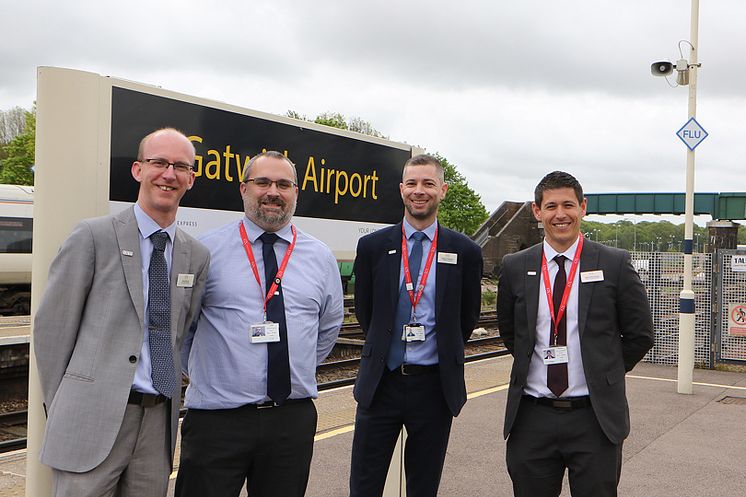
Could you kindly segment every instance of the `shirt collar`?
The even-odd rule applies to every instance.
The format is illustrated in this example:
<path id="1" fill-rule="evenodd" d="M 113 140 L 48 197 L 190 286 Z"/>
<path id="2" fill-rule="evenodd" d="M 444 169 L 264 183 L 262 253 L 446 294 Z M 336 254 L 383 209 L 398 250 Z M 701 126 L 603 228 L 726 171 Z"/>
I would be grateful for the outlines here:
<path id="1" fill-rule="evenodd" d="M 418 230 L 413 227 L 406 219 L 403 219 L 404 232 L 408 240 L 412 235 L 416 231 L 422 231 L 428 238 L 431 242 L 433 240 L 437 229 L 437 219 L 429 226 L 422 230 Z"/>
<path id="2" fill-rule="evenodd" d="M 558 252 L 549 244 L 545 238 L 543 242 L 543 250 L 547 261 L 553 260 L 556 256 L 561 254 L 570 260 L 573 260 L 578 246 L 579 240 L 579 236 L 574 243 L 566 251 L 562 252 Z"/>
<path id="3" fill-rule="evenodd" d="M 243 222 L 247 231 L 247 235 L 251 243 L 255 243 L 256 241 L 265 231 L 244 215 Z M 291 223 L 289 223 L 279 230 L 274 233 L 289 244 L 292 243 L 293 239 Z"/>
<path id="4" fill-rule="evenodd" d="M 174 241 L 176 226 L 176 222 L 173 223 L 165 228 L 161 228 L 136 202 L 134 205 L 134 212 L 139 231 L 143 238 L 147 239 L 154 233 L 158 231 L 163 231 L 167 233 L 171 241 Z"/>

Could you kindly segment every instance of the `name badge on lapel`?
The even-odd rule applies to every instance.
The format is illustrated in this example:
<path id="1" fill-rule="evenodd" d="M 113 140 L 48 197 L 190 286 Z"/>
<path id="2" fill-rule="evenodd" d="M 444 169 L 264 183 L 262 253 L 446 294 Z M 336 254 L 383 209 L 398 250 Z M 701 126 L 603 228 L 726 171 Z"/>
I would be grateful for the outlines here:
<path id="1" fill-rule="evenodd" d="M 177 278 L 177 287 L 184 287 L 189 288 L 193 287 L 194 279 L 194 274 L 180 273 Z"/>
<path id="2" fill-rule="evenodd" d="M 603 270 L 595 270 L 591 271 L 586 271 L 580 273 L 582 283 L 596 282 L 603 281 L 604 277 Z"/>
<path id="3" fill-rule="evenodd" d="M 453 265 L 457 264 L 457 253 L 439 252 L 438 253 L 437 263 L 451 264 Z"/>

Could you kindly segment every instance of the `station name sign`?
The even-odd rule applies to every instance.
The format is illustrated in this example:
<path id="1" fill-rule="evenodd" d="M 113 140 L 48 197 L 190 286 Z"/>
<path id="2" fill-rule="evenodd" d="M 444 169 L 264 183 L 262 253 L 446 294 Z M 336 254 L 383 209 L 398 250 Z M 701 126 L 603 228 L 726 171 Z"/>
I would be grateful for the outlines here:
<path id="1" fill-rule="evenodd" d="M 195 186 L 182 198 L 181 206 L 215 210 L 244 211 L 238 187 L 245 168 L 252 157 L 264 151 L 275 150 L 285 154 L 297 167 L 299 194 L 296 216 L 364 222 L 395 223 L 401 218 L 402 210 L 399 188 L 403 164 L 412 155 L 409 150 L 306 128 L 302 123 L 295 125 L 114 86 L 112 92 L 110 201 L 136 201 L 138 184 L 132 180 L 130 170 L 141 138 L 153 130 L 164 127 L 173 127 L 185 133 L 195 146 Z"/>

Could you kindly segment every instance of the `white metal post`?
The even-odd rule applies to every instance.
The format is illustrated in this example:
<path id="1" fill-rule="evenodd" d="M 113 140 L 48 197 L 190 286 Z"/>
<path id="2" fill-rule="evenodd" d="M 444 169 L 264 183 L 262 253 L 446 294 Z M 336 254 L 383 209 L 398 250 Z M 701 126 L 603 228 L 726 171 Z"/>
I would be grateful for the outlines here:
<path id="1" fill-rule="evenodd" d="M 52 494 L 52 478 L 50 468 L 38 462 L 46 419 L 43 407 L 43 397 L 33 350 L 34 316 L 46 283 L 49 266 L 63 240 L 79 220 L 101 214 L 104 209 L 108 210 L 108 160 L 109 148 L 102 146 L 110 132 L 109 127 L 101 125 L 102 120 L 110 111 L 100 98 L 101 76 L 91 73 L 40 66 L 38 71 L 37 102 L 37 121 L 35 151 L 36 159 L 32 264 L 31 337 L 29 377 L 26 477 L 25 497 L 46 497 Z"/>
<path id="2" fill-rule="evenodd" d="M 683 394 L 691 394 L 694 363 L 695 325 L 695 297 L 692 287 L 692 267 L 694 185 L 695 151 L 688 148 L 687 154 L 685 212 L 684 258 L 684 284 L 680 296 L 678 364 L 678 375 L 677 392 Z M 689 84 L 688 115 L 690 119 L 696 117 L 696 104 L 698 45 L 698 24 L 699 0 L 692 0 L 691 7 L 691 23 L 689 69 Z"/>

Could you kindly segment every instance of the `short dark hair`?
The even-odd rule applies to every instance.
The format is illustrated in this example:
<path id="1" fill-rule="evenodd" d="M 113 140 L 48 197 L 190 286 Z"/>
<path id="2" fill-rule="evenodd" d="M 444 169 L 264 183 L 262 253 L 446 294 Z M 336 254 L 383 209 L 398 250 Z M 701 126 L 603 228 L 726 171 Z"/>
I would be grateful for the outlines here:
<path id="1" fill-rule="evenodd" d="M 443 166 L 439 160 L 434 156 L 427 154 L 419 154 L 412 157 L 406 161 L 404 165 L 402 175 L 407 167 L 414 166 L 431 165 L 436 168 L 436 172 L 439 178 L 443 182 L 445 182 L 445 175 Z"/>
<path id="2" fill-rule="evenodd" d="M 582 187 L 576 178 L 570 174 L 562 171 L 554 171 L 543 177 L 536 187 L 534 193 L 535 197 L 534 200 L 537 206 L 541 208 L 541 203 L 543 199 L 543 191 L 564 188 L 572 188 L 574 191 L 579 203 L 582 203 L 584 196 Z"/>

